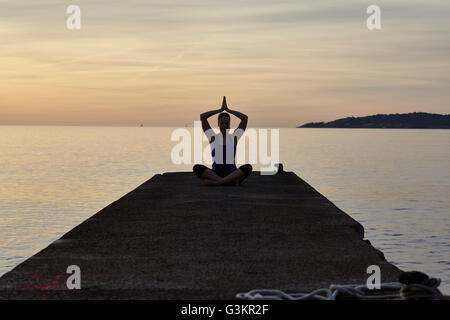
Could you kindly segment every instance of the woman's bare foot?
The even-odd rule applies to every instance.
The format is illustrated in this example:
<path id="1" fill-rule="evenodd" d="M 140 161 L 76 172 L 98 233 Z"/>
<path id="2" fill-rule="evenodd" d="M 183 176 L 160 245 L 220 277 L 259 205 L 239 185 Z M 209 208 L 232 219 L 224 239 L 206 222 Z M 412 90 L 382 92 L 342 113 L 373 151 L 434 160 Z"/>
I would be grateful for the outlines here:
<path id="1" fill-rule="evenodd" d="M 221 186 L 219 185 L 228 186 L 239 186 L 243 180 L 247 177 L 243 170 L 239 169 L 234 170 L 233 172 L 226 176 L 222 178 L 220 177 L 211 170 L 207 169 L 201 178 L 201 184 L 205 186 Z"/>
<path id="2" fill-rule="evenodd" d="M 217 180 L 217 185 L 226 185 L 239 186 L 240 184 L 240 180 L 246 175 L 241 170 L 237 169 L 225 177 L 218 181 Z"/>

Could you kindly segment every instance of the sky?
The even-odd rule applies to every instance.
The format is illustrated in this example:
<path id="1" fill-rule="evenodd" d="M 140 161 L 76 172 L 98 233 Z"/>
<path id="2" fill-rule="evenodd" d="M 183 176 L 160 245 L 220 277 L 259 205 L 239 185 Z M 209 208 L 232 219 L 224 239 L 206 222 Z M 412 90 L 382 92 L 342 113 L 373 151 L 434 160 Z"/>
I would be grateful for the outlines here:
<path id="1" fill-rule="evenodd" d="M 391 0 L 385 1 L 337 0 L 230 0 L 226 1 L 206 0 L 69 0 L 0 0 L 0 125 L 114 125 L 179 126 L 192 125 L 202 112 L 219 108 L 225 94 L 230 108 L 249 115 L 249 127 L 293 127 L 312 121 L 330 121 L 338 118 L 383 113 L 400 113 L 413 112 L 450 113 L 450 0 Z M 381 30 L 368 30 L 366 8 L 373 3 L 381 8 Z M 81 10 L 81 30 L 69 30 L 66 26 L 68 5 L 78 5 Z"/>

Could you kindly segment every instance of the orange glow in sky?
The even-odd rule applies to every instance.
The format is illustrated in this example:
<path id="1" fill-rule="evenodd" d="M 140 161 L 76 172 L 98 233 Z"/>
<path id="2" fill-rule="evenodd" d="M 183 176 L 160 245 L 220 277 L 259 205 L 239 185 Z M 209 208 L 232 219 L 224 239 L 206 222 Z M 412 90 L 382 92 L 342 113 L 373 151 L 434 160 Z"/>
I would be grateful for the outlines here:
<path id="1" fill-rule="evenodd" d="M 357 1 L 288 1 L 256 0 L 240 1 L 182 0 L 170 1 L 74 1 L 81 7 L 81 30 L 68 30 L 66 26 L 68 4 L 58 1 L 2 0 L 0 15 L 0 124 L 124 125 L 158 125 L 177 126 L 192 125 L 200 113 L 220 106 L 222 96 L 226 95 L 230 107 L 249 114 L 249 126 L 291 127 L 312 121 L 328 121 L 347 116 L 360 116 L 379 113 L 398 113 L 419 111 L 437 113 L 450 113 L 450 21 L 450 3 L 446 1 L 378 1 L 382 14 L 382 30 L 368 30 L 366 24 L 368 4 Z"/>

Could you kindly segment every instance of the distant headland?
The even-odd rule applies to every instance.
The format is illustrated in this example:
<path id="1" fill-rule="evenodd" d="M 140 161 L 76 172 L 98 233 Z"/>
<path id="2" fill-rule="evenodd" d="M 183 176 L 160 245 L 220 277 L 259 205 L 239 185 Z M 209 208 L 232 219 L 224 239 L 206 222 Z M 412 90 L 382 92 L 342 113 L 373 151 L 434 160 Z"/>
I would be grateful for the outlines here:
<path id="1" fill-rule="evenodd" d="M 380 114 L 362 117 L 349 117 L 336 120 L 329 122 L 316 122 L 308 123 L 296 128 L 383 128 L 416 129 L 450 129 L 450 114 L 445 115 L 420 112 L 413 112 L 415 113 L 397 114 Z"/>

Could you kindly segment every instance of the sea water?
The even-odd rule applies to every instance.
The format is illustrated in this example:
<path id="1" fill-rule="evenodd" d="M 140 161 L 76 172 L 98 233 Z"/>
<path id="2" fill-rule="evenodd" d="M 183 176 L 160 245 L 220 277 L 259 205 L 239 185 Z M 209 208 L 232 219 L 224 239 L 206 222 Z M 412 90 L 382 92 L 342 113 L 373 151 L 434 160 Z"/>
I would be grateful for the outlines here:
<path id="1" fill-rule="evenodd" d="M 387 260 L 403 270 L 418 270 L 442 279 L 441 290 L 450 295 L 450 130 L 356 129 L 309 129 L 281 128 L 279 132 L 280 142 L 280 160 L 287 171 L 293 171 L 340 208 L 362 224 L 366 230 L 365 238 L 384 253 Z M 137 187 L 157 173 L 172 171 L 190 171 L 193 165 L 174 165 L 171 160 L 171 151 L 176 142 L 170 141 L 171 133 L 177 128 L 161 127 L 0 126 L 0 275 L 10 270 L 110 203 Z"/>

